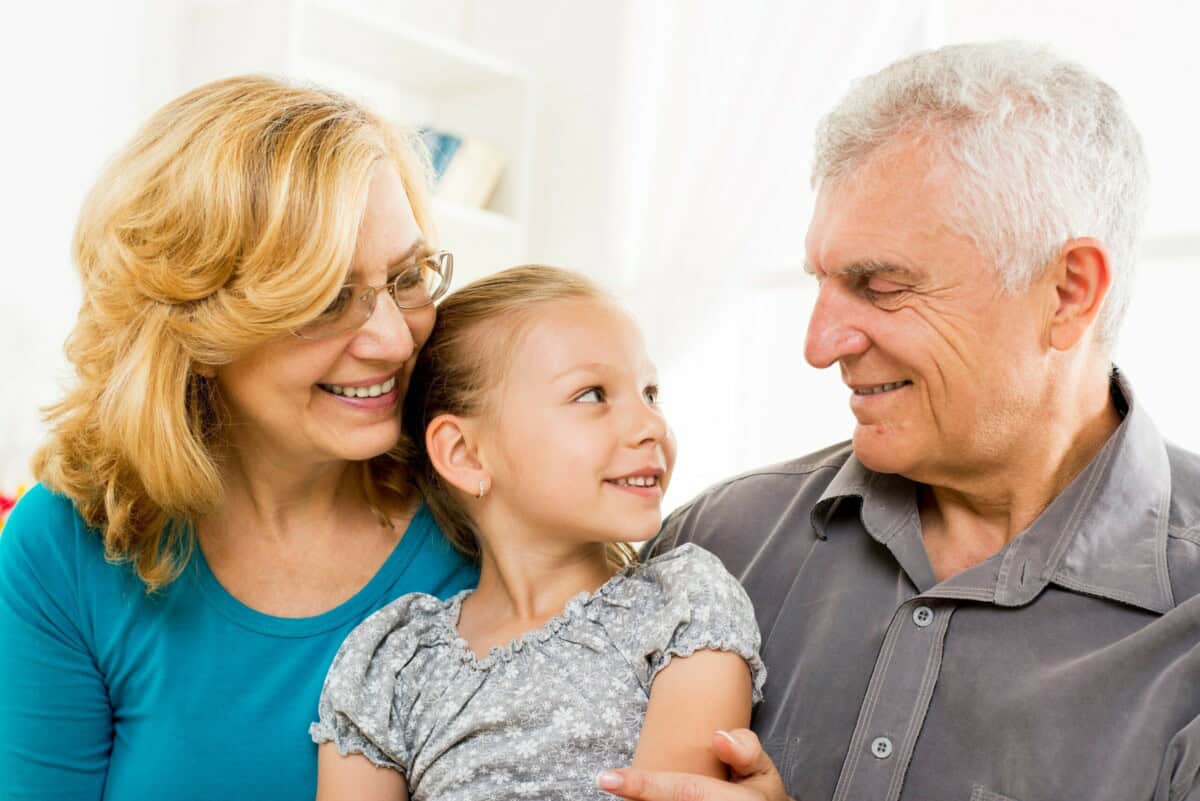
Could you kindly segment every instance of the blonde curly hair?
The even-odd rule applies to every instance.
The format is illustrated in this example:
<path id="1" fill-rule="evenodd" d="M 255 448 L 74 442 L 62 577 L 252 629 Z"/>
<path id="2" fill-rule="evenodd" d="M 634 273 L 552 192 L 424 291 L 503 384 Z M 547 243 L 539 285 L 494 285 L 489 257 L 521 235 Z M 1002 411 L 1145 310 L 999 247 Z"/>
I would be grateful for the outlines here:
<path id="1" fill-rule="evenodd" d="M 361 105 L 331 91 L 258 76 L 240 76 L 200 86 L 160 108 L 108 165 L 83 204 L 72 252 L 82 280 L 83 303 L 65 349 L 77 377 L 66 397 L 45 411 L 51 434 L 34 458 L 34 472 L 44 484 L 71 498 L 84 521 L 102 532 L 107 559 L 131 562 L 149 592 L 177 578 L 194 548 L 189 522 L 213 510 L 222 500 L 222 479 L 214 455 L 221 436 L 221 415 L 213 384 L 195 369 L 229 363 L 256 346 L 289 333 L 324 309 L 343 284 L 353 255 L 374 165 L 382 158 L 396 165 L 418 224 L 428 241 L 434 239 L 426 194 L 427 162 L 415 137 L 400 132 Z M 385 454 L 362 464 L 363 493 L 382 520 L 385 500 L 410 498 L 414 486 L 403 464 Z"/>

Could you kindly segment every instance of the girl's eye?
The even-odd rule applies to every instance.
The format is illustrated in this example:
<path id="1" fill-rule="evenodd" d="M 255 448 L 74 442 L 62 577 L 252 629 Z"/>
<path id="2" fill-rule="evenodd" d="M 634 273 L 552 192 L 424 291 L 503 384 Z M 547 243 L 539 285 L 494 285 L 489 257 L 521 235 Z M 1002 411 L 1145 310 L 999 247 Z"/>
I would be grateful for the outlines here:
<path id="1" fill-rule="evenodd" d="M 576 402 L 595 403 L 600 403 L 604 402 L 604 394 L 602 389 L 598 387 L 592 387 L 576 397 Z"/>
<path id="2" fill-rule="evenodd" d="M 647 402 L 652 405 L 657 405 L 659 401 L 659 387 L 656 385 L 647 386 L 643 393 L 643 394 Z"/>

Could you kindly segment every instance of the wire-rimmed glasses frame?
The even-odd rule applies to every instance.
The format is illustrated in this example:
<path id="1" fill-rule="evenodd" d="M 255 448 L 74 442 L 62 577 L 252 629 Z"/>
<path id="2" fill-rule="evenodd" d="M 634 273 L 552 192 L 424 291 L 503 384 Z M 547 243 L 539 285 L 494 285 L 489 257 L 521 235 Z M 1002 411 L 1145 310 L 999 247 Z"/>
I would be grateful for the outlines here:
<path id="1" fill-rule="evenodd" d="M 325 339 L 357 329 L 369 320 L 377 305 L 379 293 L 386 290 L 400 311 L 412 311 L 430 306 L 446 294 L 451 284 L 454 260 L 450 251 L 437 251 L 408 266 L 384 285 L 346 284 L 331 304 L 316 318 L 293 332 L 296 336 L 311 340 Z"/>

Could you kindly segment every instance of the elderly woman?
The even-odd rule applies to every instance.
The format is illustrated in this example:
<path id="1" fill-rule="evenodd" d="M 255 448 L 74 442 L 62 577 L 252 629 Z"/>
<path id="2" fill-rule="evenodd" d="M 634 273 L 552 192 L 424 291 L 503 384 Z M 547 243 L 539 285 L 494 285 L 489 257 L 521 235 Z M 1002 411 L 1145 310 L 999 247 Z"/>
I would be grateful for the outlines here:
<path id="1" fill-rule="evenodd" d="M 49 411 L 50 437 L 34 461 L 40 483 L 13 511 L 0 542 L 0 795 L 6 798 L 138 799 L 301 798 L 315 795 L 315 748 L 307 734 L 327 667 L 345 635 L 362 619 L 401 594 L 416 590 L 447 596 L 476 582 L 475 569 L 446 543 L 394 452 L 402 436 L 397 412 L 417 352 L 429 334 L 453 264 L 449 254 L 433 250 L 420 163 L 406 140 L 365 109 L 335 94 L 246 76 L 202 86 L 160 109 L 101 177 L 82 210 L 73 251 L 83 283 L 83 305 L 66 350 L 78 377 L 67 397 Z"/>

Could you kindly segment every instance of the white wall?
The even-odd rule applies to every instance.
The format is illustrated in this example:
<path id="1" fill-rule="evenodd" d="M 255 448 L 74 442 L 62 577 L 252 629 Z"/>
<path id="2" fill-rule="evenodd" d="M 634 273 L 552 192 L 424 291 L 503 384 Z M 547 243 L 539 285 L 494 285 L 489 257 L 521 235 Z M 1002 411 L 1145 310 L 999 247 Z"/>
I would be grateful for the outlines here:
<path id="1" fill-rule="evenodd" d="M 57 399 L 66 370 L 61 346 L 72 324 L 79 300 L 76 277 L 70 267 L 69 248 L 74 222 L 82 197 L 105 160 L 133 131 L 139 120 L 178 91 L 175 83 L 178 4 L 136 0 L 114 0 L 92 3 L 23 3 L 6 6 L 0 21 L 0 69 L 5 77 L 4 125 L 0 133 L 0 175 L 4 176 L 0 205 L 6 254 L 0 269 L 0 371 L 8 388 L 0 396 L 0 490 L 10 491 L 28 476 L 27 459 L 42 434 L 38 408 Z"/>

